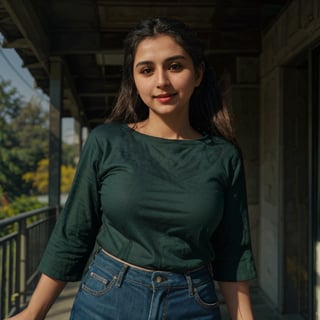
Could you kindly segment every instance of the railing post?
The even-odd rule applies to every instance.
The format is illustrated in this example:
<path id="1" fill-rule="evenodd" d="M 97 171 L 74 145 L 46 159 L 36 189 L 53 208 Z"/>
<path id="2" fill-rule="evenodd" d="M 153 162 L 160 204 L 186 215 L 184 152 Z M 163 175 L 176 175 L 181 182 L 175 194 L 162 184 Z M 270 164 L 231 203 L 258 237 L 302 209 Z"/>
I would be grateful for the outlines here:
<path id="1" fill-rule="evenodd" d="M 27 219 L 26 219 L 19 221 L 19 237 L 18 239 L 20 247 L 19 263 L 20 275 L 20 286 L 19 290 L 20 296 L 19 302 L 20 306 L 24 305 L 26 302 L 26 296 L 27 278 L 26 274 L 27 252 Z"/>
<path id="2" fill-rule="evenodd" d="M 21 230 L 20 223 L 18 223 L 18 236 L 16 240 L 16 249 L 15 268 L 15 274 L 13 275 L 15 278 L 15 286 L 13 295 L 11 297 L 11 301 L 13 302 L 14 306 L 14 311 L 16 312 L 20 310 L 20 259 L 21 253 L 20 255 L 21 250 L 20 231 Z"/>

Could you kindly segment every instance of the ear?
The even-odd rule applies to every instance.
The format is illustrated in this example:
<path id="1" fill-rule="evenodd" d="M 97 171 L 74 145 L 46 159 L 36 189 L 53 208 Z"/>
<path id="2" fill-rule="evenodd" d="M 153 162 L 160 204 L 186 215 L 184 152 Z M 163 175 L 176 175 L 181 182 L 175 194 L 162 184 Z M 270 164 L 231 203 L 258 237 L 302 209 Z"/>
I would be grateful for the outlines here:
<path id="1" fill-rule="evenodd" d="M 203 78 L 203 76 L 205 69 L 205 64 L 203 63 L 201 63 L 199 67 L 196 69 L 195 74 L 195 87 L 198 87 L 200 85 Z"/>

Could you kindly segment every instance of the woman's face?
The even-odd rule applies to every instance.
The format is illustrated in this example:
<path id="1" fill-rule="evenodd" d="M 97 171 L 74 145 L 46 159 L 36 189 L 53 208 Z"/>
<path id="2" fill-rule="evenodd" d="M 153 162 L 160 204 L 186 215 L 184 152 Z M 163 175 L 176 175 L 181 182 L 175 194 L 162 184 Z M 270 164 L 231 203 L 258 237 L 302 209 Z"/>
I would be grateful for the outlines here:
<path id="1" fill-rule="evenodd" d="M 164 116 L 171 115 L 180 116 L 189 112 L 189 101 L 195 87 L 199 86 L 202 79 L 203 70 L 195 70 L 192 59 L 186 51 L 171 37 L 167 35 L 158 35 L 158 36 L 147 38 L 140 42 L 137 48 L 133 65 L 133 72 L 134 80 L 139 96 L 149 108 L 149 117 L 153 113 L 159 116 Z"/>

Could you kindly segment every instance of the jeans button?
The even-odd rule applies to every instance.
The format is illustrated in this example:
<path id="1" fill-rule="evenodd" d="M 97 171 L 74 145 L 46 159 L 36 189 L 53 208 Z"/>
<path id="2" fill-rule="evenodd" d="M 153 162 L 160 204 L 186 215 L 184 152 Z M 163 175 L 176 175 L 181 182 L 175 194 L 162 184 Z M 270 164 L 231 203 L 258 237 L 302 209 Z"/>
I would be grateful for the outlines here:
<path id="1" fill-rule="evenodd" d="M 160 283 L 166 280 L 165 278 L 161 276 L 157 276 L 156 278 L 156 282 L 159 283 Z"/>

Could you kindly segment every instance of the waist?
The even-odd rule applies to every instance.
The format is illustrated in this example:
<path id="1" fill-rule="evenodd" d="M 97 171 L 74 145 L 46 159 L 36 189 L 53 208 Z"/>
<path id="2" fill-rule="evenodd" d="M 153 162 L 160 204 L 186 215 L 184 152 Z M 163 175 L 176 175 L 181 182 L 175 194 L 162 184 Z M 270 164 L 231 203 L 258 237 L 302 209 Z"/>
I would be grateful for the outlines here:
<path id="1" fill-rule="evenodd" d="M 114 260 L 122 264 L 135 269 L 148 272 L 153 272 L 157 271 L 157 270 L 145 268 L 129 263 L 125 261 L 114 256 L 110 253 L 104 249 L 101 248 L 101 252 L 108 256 Z"/>
<path id="2" fill-rule="evenodd" d="M 95 256 L 94 264 L 96 264 L 100 270 L 104 270 L 113 274 L 120 274 L 117 277 L 121 282 L 123 277 L 130 281 L 139 282 L 147 287 L 152 279 L 159 286 L 184 286 L 188 287 L 188 283 L 193 283 L 198 285 L 209 281 L 213 281 L 213 276 L 210 264 L 204 265 L 191 270 L 188 270 L 182 273 L 177 272 L 177 273 L 169 271 L 152 269 L 144 268 L 124 261 L 114 256 L 107 251 L 101 248 Z"/>
<path id="3" fill-rule="evenodd" d="M 102 248 L 100 249 L 102 253 L 108 256 L 112 259 L 122 264 L 135 269 L 147 272 L 167 272 L 169 271 L 163 270 L 146 268 L 132 264 L 117 257 L 113 255 L 106 250 Z M 183 272 L 183 274 L 187 273 L 191 273 L 196 272 L 204 268 L 209 269 L 210 272 L 211 270 L 211 264 L 206 264 Z M 180 271 L 179 274 L 182 274 Z"/>

